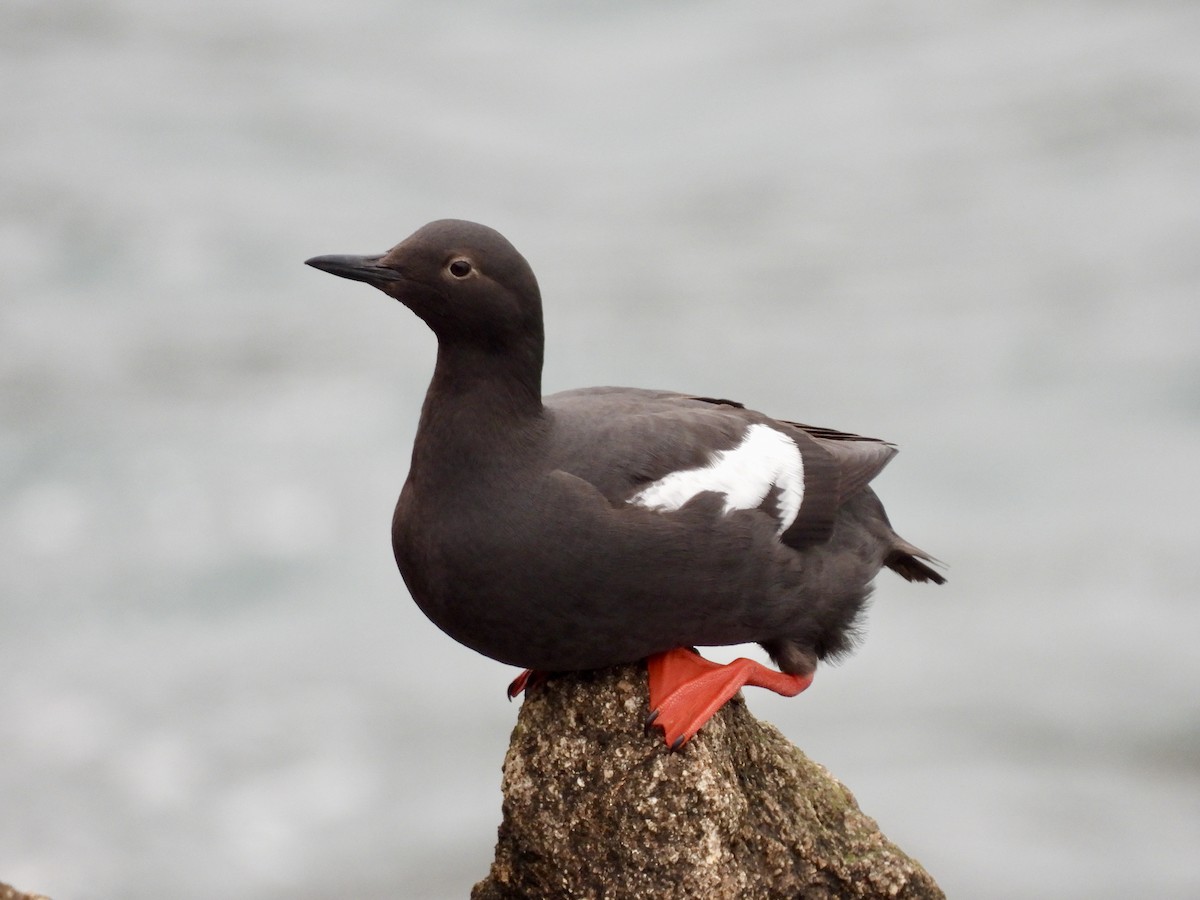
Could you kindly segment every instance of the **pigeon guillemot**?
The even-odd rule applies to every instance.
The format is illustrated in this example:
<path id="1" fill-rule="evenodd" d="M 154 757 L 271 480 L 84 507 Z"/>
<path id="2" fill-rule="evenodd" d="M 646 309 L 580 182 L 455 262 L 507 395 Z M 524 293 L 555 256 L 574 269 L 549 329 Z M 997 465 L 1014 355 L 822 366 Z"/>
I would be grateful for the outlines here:
<path id="1" fill-rule="evenodd" d="M 846 652 L 875 574 L 885 566 L 911 581 L 945 582 L 929 555 L 897 536 L 869 483 L 897 451 L 887 442 L 771 418 L 732 401 L 661 391 L 604 387 L 541 396 L 544 336 L 540 291 L 529 264 L 501 234 L 487 227 L 455 219 L 430 223 L 382 256 L 316 256 L 306 264 L 345 278 L 367 282 L 400 301 L 426 322 L 438 339 L 437 361 L 420 417 L 410 469 L 392 521 L 396 564 L 419 607 L 443 632 L 486 656 L 539 673 L 587 669 L 648 660 L 651 719 L 674 749 L 689 739 L 742 685 L 759 685 L 791 697 L 809 686 L 817 661 Z M 760 642 L 782 673 L 743 658 L 724 666 L 702 659 L 692 647 Z M 510 697 L 527 686 L 529 670 L 510 687 Z"/>

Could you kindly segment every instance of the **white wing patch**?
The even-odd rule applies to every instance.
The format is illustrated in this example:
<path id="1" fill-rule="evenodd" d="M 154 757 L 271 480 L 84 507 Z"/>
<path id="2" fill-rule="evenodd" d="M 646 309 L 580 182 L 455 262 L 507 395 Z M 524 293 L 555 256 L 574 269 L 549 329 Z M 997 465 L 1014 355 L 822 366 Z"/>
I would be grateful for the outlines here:
<path id="1" fill-rule="evenodd" d="M 660 511 L 677 510 L 701 492 L 715 492 L 725 495 L 724 514 L 739 509 L 757 509 L 774 486 L 779 489 L 778 502 L 780 522 L 778 533 L 782 534 L 797 518 L 803 499 L 803 460 L 796 444 L 780 432 L 763 424 L 753 424 L 747 430 L 740 444 L 729 450 L 717 451 L 707 466 L 672 472 L 649 485 L 629 499 L 633 504 Z"/>

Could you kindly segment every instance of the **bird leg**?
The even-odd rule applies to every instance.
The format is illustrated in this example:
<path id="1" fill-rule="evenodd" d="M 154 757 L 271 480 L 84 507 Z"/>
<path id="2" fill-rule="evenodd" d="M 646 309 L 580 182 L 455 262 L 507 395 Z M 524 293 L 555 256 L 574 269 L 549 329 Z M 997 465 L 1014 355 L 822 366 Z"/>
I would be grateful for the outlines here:
<path id="1" fill-rule="evenodd" d="M 677 648 L 647 658 L 650 713 L 646 723 L 647 732 L 652 727 L 661 728 L 668 746 L 675 751 L 693 737 L 716 712 L 745 685 L 763 687 L 785 696 L 796 696 L 812 683 L 813 675 L 795 675 L 774 671 L 751 659 L 739 658 L 726 665 L 710 662 L 689 648 Z"/>

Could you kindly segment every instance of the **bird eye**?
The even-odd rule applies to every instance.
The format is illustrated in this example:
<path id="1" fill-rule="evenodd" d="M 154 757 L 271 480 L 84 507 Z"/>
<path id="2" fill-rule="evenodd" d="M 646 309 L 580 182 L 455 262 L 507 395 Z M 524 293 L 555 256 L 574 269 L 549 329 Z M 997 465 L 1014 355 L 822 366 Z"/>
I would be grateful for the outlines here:
<path id="1" fill-rule="evenodd" d="M 457 278 L 464 278 L 471 274 L 473 269 L 471 264 L 468 260 L 461 258 L 457 258 L 450 263 L 448 267 L 450 273 Z"/>

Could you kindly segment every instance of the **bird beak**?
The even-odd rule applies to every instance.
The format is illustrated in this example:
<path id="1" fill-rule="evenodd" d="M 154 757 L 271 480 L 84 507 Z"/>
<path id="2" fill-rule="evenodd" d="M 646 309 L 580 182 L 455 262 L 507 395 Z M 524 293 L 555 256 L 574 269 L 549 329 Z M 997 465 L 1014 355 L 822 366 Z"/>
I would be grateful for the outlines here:
<path id="1" fill-rule="evenodd" d="M 382 286 L 403 279 L 403 275 L 398 271 L 381 263 L 383 256 L 326 255 L 307 259 L 305 264 L 338 276 L 378 286 Z"/>

